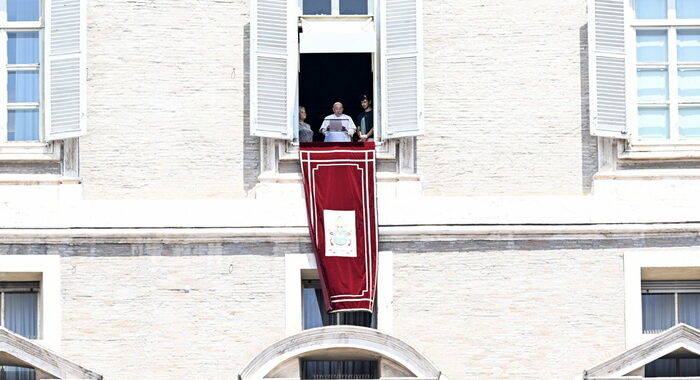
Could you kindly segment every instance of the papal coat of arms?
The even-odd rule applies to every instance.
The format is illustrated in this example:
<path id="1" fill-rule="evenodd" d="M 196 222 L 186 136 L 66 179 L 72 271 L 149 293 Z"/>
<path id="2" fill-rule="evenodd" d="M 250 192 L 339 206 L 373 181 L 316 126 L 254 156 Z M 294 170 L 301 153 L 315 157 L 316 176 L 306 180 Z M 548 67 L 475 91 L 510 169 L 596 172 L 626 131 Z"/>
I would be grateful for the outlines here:
<path id="1" fill-rule="evenodd" d="M 324 214 L 325 246 L 325 256 L 350 257 L 357 257 L 356 244 L 355 217 L 355 211 L 347 211 L 331 210 L 325 209 Z"/>

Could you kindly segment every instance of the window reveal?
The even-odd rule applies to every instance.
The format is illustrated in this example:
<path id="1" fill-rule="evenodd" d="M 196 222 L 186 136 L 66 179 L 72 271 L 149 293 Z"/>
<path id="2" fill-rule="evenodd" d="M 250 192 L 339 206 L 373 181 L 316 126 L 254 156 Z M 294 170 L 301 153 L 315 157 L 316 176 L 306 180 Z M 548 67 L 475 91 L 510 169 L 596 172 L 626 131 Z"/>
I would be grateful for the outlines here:
<path id="1" fill-rule="evenodd" d="M 0 325 L 18 334 L 30 339 L 38 339 L 38 296 L 39 282 L 0 282 Z"/>

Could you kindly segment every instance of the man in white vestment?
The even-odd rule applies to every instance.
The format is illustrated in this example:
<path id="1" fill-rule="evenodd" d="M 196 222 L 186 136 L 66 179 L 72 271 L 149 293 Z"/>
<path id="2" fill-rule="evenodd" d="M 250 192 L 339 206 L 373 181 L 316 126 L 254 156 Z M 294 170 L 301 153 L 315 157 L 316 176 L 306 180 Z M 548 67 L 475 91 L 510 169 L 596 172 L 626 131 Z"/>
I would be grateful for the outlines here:
<path id="1" fill-rule="evenodd" d="M 325 118 L 319 130 L 325 137 L 324 142 L 351 142 L 354 134 L 356 130 L 356 126 L 351 118 L 343 113 L 343 104 L 337 101 L 333 106 L 333 113 Z"/>

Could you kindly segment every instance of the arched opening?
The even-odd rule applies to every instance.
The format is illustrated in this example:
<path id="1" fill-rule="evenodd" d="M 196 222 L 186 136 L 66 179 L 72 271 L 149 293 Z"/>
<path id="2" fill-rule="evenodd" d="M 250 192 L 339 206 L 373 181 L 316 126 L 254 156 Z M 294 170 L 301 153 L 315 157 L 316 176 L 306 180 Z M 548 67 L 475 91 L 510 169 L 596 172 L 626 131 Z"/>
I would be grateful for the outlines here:
<path id="1" fill-rule="evenodd" d="M 445 379 L 431 362 L 403 341 L 373 329 L 351 326 L 330 326 L 307 330 L 274 343 L 257 355 L 244 369 L 240 375 L 240 380 L 275 379 L 306 379 L 322 377 L 326 379 L 341 378 L 365 378 L 369 379 L 396 378 Z"/>

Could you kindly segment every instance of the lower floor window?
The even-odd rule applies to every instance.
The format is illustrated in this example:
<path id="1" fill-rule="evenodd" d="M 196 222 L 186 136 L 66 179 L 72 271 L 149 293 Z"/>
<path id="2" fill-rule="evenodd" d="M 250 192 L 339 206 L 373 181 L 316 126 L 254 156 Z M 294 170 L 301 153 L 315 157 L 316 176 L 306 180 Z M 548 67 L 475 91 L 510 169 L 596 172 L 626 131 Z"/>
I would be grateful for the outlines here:
<path id="1" fill-rule="evenodd" d="M 0 325 L 11 331 L 30 339 L 38 339 L 38 296 L 39 282 L 0 282 Z"/>
<path id="2" fill-rule="evenodd" d="M 379 379 L 378 366 L 378 362 L 369 360 L 302 360 L 302 379 Z"/>
<path id="3" fill-rule="evenodd" d="M 685 377 L 700 376 L 700 358 L 695 357 L 691 358 L 681 357 L 663 357 L 645 365 L 645 377 Z"/>
<path id="4" fill-rule="evenodd" d="M 14 366 L 0 366 L 0 380 L 36 380 L 36 375 L 35 370 L 31 368 L 18 367 Z"/>
<path id="5" fill-rule="evenodd" d="M 321 285 L 319 280 L 303 280 L 303 328 L 308 329 L 318 327 L 336 325 L 350 325 L 376 328 L 376 313 L 371 313 L 363 311 L 328 313 L 325 308 Z"/>

